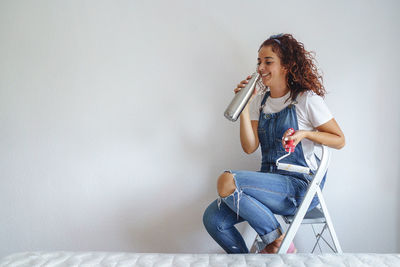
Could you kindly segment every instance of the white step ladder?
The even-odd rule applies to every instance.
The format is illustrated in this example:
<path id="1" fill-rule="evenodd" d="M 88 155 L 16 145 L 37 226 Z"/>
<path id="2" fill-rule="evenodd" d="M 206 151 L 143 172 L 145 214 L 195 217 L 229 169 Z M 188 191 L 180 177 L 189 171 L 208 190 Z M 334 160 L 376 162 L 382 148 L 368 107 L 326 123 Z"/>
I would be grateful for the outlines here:
<path id="1" fill-rule="evenodd" d="M 343 253 L 335 231 L 324 199 L 320 188 L 320 184 L 328 168 L 331 152 L 327 146 L 322 146 L 322 153 L 319 166 L 311 182 L 310 183 L 304 198 L 297 211 L 294 216 L 282 216 L 283 219 L 289 226 L 278 252 L 278 254 L 285 254 L 294 238 L 301 224 L 323 224 L 323 228 L 321 232 L 316 234 L 314 230 L 316 242 L 313 248 L 312 253 L 313 253 L 317 245 L 321 239 L 326 242 L 333 252 L 338 253 Z M 262 245 L 260 237 L 257 235 L 250 250 L 251 253 L 258 253 Z M 310 205 L 316 193 L 320 203 L 320 205 L 307 213 L 308 208 Z M 322 235 L 326 228 L 328 229 L 333 243 L 332 247 L 329 243 Z"/>

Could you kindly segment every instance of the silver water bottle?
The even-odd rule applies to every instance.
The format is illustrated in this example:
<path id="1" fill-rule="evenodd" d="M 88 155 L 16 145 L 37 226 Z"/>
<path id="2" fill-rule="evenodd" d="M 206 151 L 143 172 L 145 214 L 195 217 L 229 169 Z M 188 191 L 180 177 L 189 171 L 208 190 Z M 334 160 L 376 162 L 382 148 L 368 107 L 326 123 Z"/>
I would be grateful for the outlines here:
<path id="1" fill-rule="evenodd" d="M 252 94 L 255 89 L 256 83 L 260 76 L 260 74 L 256 72 L 254 73 L 253 73 L 251 78 L 248 82 L 244 88 L 243 88 L 237 93 L 235 95 L 231 102 L 226 109 L 224 113 L 224 115 L 228 120 L 235 121 L 237 120 L 241 113 L 251 97 Z"/>

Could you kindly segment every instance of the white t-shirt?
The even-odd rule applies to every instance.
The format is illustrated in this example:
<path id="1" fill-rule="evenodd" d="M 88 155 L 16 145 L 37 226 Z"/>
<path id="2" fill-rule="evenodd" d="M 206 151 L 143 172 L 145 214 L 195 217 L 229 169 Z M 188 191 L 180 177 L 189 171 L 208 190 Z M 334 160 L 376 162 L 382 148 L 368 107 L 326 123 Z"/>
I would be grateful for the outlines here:
<path id="1" fill-rule="evenodd" d="M 319 126 L 327 122 L 333 118 L 333 116 L 322 98 L 310 90 L 305 92 L 301 93 L 297 96 L 296 112 L 299 130 L 314 131 Z M 290 95 L 289 91 L 285 96 L 278 98 L 273 98 L 269 96 L 266 101 L 263 111 L 265 113 L 275 113 L 280 111 L 286 107 L 292 102 L 291 99 L 287 100 Z M 312 170 L 316 170 L 318 165 L 314 153 L 314 143 L 310 140 L 305 138 L 301 141 L 304 157 L 308 165 Z M 259 110 L 264 94 L 262 95 L 256 95 L 249 105 L 250 115 L 250 119 L 258 121 L 260 112 Z"/>

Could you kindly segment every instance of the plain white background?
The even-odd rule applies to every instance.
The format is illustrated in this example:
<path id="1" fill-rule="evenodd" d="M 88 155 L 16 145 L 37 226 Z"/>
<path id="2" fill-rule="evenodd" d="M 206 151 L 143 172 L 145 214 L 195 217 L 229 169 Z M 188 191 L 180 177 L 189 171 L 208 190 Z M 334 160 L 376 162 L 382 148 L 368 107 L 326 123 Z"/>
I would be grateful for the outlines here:
<path id="1" fill-rule="evenodd" d="M 400 128 L 398 63 L 399 31 L 399 1 L 161 1 L 30 1 L 2 0 L 0 7 L 0 256 L 15 252 L 38 250 L 91 250 L 140 252 L 211 253 L 222 251 L 206 232 L 202 224 L 202 214 L 207 205 L 216 198 L 216 179 L 225 168 L 258 170 L 260 162 L 260 151 L 248 156 L 241 149 L 239 141 L 239 123 L 231 123 L 223 117 L 223 112 L 233 95 L 233 90 L 237 83 L 254 70 L 258 47 L 270 34 L 291 33 L 310 50 L 315 51 L 318 65 L 324 74 L 324 83 L 328 91 L 325 100 L 345 133 L 347 144 L 341 151 L 334 151 L 328 178 L 324 192 L 344 252 L 370 252 L 387 253 L 400 252 L 400 207 L 399 132 Z M 310 235 L 303 231 L 295 238 L 300 251 L 307 252 Z"/>

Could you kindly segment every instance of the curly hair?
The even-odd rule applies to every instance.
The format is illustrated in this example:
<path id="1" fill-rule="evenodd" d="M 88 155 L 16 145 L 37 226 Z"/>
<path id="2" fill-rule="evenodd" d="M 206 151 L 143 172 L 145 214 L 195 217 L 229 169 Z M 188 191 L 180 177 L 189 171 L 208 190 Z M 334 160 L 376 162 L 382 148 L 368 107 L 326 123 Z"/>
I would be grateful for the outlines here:
<path id="1" fill-rule="evenodd" d="M 323 98 L 326 92 L 323 83 L 322 75 L 319 73 L 315 63 L 314 52 L 306 51 L 303 43 L 299 42 L 290 34 L 280 34 L 272 36 L 261 44 L 260 49 L 265 46 L 271 46 L 273 52 L 279 56 L 282 66 L 288 70 L 286 78 L 287 85 L 290 90 L 290 97 L 293 101 L 296 99 L 299 93 L 310 90 Z"/>

